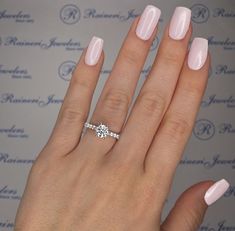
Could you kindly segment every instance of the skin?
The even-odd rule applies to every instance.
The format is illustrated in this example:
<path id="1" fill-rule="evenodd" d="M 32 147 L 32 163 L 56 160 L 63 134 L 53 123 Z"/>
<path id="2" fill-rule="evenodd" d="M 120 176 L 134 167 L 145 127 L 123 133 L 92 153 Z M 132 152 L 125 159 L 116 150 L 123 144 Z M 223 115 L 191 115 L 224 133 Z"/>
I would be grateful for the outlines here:
<path id="1" fill-rule="evenodd" d="M 184 39 L 176 41 L 171 39 L 168 35 L 168 26 L 167 26 L 151 70 L 135 102 L 128 118 L 127 115 L 138 80 L 152 42 L 156 35 L 157 28 L 148 41 L 143 41 L 136 36 L 135 31 L 139 18 L 135 19 L 119 53 L 110 75 L 106 82 L 91 119 L 91 123 L 102 122 L 109 125 L 111 130 L 121 134 L 120 139 L 116 140 L 110 137 L 103 139 L 96 138 L 94 131 L 88 129 L 81 139 L 83 126 L 87 119 L 92 98 L 104 59 L 104 52 L 96 66 L 87 66 L 84 61 L 86 49 L 82 54 L 73 74 L 69 87 L 52 133 L 47 143 L 39 154 L 31 169 L 23 196 L 18 209 L 15 224 L 15 231 L 78 231 L 171 231 L 189 231 L 197 230 L 203 219 L 207 206 L 203 198 L 206 191 L 213 183 L 212 181 L 201 182 L 191 187 L 182 194 L 165 221 L 161 221 L 161 215 L 164 204 L 170 190 L 175 171 L 191 133 L 204 91 L 206 87 L 210 62 L 209 54 L 205 64 L 200 70 L 190 70 L 187 64 L 188 45 L 192 32 L 192 24 Z"/>

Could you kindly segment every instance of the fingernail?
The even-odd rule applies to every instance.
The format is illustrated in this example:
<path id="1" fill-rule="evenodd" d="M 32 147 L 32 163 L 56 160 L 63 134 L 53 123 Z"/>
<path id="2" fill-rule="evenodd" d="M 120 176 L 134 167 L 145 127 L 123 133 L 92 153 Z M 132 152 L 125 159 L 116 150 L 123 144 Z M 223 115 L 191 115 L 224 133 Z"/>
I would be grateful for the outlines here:
<path id="1" fill-rule="evenodd" d="M 185 36 L 189 28 L 191 17 L 191 10 L 185 7 L 176 7 L 176 8 L 171 19 L 169 30 L 169 35 L 172 39 L 177 40 L 183 39 Z"/>
<path id="2" fill-rule="evenodd" d="M 161 14 L 161 10 L 154 6 L 150 5 L 147 5 L 140 18 L 136 29 L 136 33 L 139 38 L 143 40 L 148 40 L 151 36 L 153 32 L 156 27 L 159 20 Z"/>
<path id="3" fill-rule="evenodd" d="M 223 196 L 224 193 L 226 192 L 230 185 L 229 184 L 225 179 L 221 179 L 223 180 L 218 181 L 209 188 L 206 193 L 204 197 L 205 202 L 209 205 L 213 204 L 213 203 Z"/>
<path id="4" fill-rule="evenodd" d="M 97 64 L 102 52 L 103 46 L 103 39 L 99 38 L 94 36 L 91 40 L 88 46 L 85 57 L 85 63 L 92 66 Z"/>
<path id="5" fill-rule="evenodd" d="M 188 65 L 190 69 L 195 70 L 199 70 L 204 64 L 207 58 L 208 48 L 208 40 L 203 38 L 201 38 L 197 37 L 199 38 L 194 38 L 193 42 L 192 42 L 188 57 Z"/>

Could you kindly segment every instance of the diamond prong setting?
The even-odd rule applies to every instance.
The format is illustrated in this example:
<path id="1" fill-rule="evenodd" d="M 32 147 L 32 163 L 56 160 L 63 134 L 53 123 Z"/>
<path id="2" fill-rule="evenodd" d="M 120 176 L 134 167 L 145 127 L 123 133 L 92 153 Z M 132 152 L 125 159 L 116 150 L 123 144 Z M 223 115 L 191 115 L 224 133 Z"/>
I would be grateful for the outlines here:
<path id="1" fill-rule="evenodd" d="M 99 138 L 103 138 L 103 139 L 107 137 L 109 134 L 109 130 L 107 126 L 101 123 L 102 124 L 100 124 L 95 128 L 96 134 Z"/>
<path id="2" fill-rule="evenodd" d="M 89 128 L 93 130 L 95 130 L 96 134 L 96 136 L 103 139 L 107 137 L 108 136 L 110 136 L 116 139 L 119 139 L 119 134 L 113 133 L 115 132 L 109 131 L 108 125 L 107 127 L 105 124 L 101 123 L 98 125 L 97 126 L 89 123 L 87 121 L 84 125 L 84 127 Z"/>

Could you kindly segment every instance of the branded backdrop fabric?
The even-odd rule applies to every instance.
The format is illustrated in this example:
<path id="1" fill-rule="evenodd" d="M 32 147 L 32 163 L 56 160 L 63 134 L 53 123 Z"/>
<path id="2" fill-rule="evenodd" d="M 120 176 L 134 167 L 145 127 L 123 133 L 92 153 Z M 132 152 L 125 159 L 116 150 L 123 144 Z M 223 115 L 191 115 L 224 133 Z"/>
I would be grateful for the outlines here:
<path id="1" fill-rule="evenodd" d="M 234 178 L 235 166 L 235 70 L 235 35 L 234 31 L 235 21 L 235 0 L 229 0 L 158 0 L 154 1 L 146 0 L 58 0 L 54 1 L 40 0 L 0 0 L 0 7 L 0 231 L 13 230 L 14 220 L 17 207 L 24 189 L 28 173 L 33 161 L 47 141 L 56 119 L 60 107 L 71 77 L 71 73 L 82 51 L 87 45 L 93 35 L 101 37 L 105 40 L 104 48 L 106 55 L 104 66 L 93 99 L 90 116 L 93 110 L 104 83 L 107 78 L 118 51 L 133 19 L 140 14 L 147 4 L 153 4 L 159 7 L 162 11 L 158 34 L 151 48 L 145 67 L 142 72 L 136 92 L 135 98 L 146 77 L 158 48 L 159 43 L 164 27 L 169 20 L 176 6 L 182 5 L 192 8 L 193 36 L 208 38 L 212 62 L 207 90 L 203 98 L 194 129 L 176 173 L 172 188 L 164 209 L 163 218 L 166 216 L 178 196 L 191 185 L 202 180 L 226 178 L 232 185 L 222 199 L 210 207 L 200 230 L 204 231 L 227 230 L 235 230 L 235 182 Z"/>

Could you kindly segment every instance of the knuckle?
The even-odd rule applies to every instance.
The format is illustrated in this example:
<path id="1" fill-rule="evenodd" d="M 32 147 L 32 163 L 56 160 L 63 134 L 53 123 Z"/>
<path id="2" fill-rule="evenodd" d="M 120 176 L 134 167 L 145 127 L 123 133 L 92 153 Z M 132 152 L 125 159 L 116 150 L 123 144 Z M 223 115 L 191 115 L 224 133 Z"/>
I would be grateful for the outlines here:
<path id="1" fill-rule="evenodd" d="M 39 156 L 36 160 L 32 166 L 30 175 L 36 182 L 39 181 L 41 180 L 39 179 L 44 179 L 44 181 L 47 176 L 50 176 L 52 168 L 53 168 L 53 164 L 51 164 L 51 162 L 50 158 L 46 158 L 48 159 L 46 160 L 42 157 L 39 155 Z"/>
<path id="2" fill-rule="evenodd" d="M 128 94 L 121 90 L 114 90 L 110 89 L 105 95 L 103 99 L 103 103 L 105 110 L 112 114 L 119 114 L 127 111 L 128 109 L 129 104 L 130 100 Z"/>
<path id="3" fill-rule="evenodd" d="M 80 77 L 76 76 L 75 77 L 74 73 L 71 79 L 71 86 L 75 87 L 79 87 L 79 89 L 86 89 L 90 90 L 92 85 L 92 82 L 88 80 L 90 79 L 88 78 L 84 78 L 84 79 Z"/>
<path id="4" fill-rule="evenodd" d="M 183 137 L 184 137 L 190 132 L 192 125 L 182 116 L 177 115 L 179 116 L 173 115 L 175 116 L 170 116 L 173 118 L 168 118 L 164 120 L 163 125 L 164 128 L 165 126 L 165 131 L 166 135 L 171 139 L 169 140 L 177 141 Z"/>
<path id="5" fill-rule="evenodd" d="M 122 55 L 125 61 L 126 62 L 131 65 L 137 65 L 135 64 L 139 63 L 140 58 L 140 54 L 136 48 L 126 47 L 124 49 L 123 47 Z"/>
<path id="6" fill-rule="evenodd" d="M 67 171 L 66 169 L 66 165 L 59 160 L 52 157 L 46 158 L 41 156 L 41 157 L 36 160 L 31 169 L 30 174 L 30 178 L 34 185 L 35 184 L 37 188 L 38 186 L 39 185 L 52 184 L 52 182 L 56 182 L 60 179 L 62 179 L 63 173 Z"/>
<path id="7" fill-rule="evenodd" d="M 194 98 L 196 97 L 197 98 L 201 96 L 203 94 L 205 86 L 202 84 L 197 83 L 190 81 L 189 81 L 186 83 L 185 84 L 183 91 L 184 93 L 185 91 L 185 95 L 190 96 L 192 96 Z"/>
<path id="8" fill-rule="evenodd" d="M 184 222 L 187 229 L 188 230 L 193 231 L 197 229 L 200 225 L 202 221 L 202 216 L 201 212 L 197 211 L 198 210 L 188 209 L 188 215 L 186 216 L 184 216 Z"/>
<path id="9" fill-rule="evenodd" d="M 181 59 L 182 61 L 185 54 L 185 48 L 179 45 L 176 47 L 172 48 L 172 44 L 166 44 L 161 51 L 161 53 L 160 53 L 163 60 L 166 64 L 173 65 L 179 65 Z"/>
<path id="10" fill-rule="evenodd" d="M 175 65 L 177 64 L 178 66 L 179 62 L 179 57 L 176 53 L 172 52 L 166 52 L 163 57 L 163 59 L 166 64 L 172 65 L 176 64 Z"/>
<path id="11" fill-rule="evenodd" d="M 149 115 L 160 115 L 164 112 L 166 104 L 166 101 L 164 97 L 160 94 L 153 91 L 144 91 L 140 96 L 139 103 L 141 108 L 142 107 L 148 114 Z"/>
<path id="12" fill-rule="evenodd" d="M 78 122 L 83 121 L 81 122 L 85 121 L 85 115 L 83 111 L 79 109 L 80 108 L 76 105 L 68 105 L 70 106 L 65 106 L 64 110 L 63 108 L 62 110 L 60 118 L 61 122 L 67 124 Z"/>

